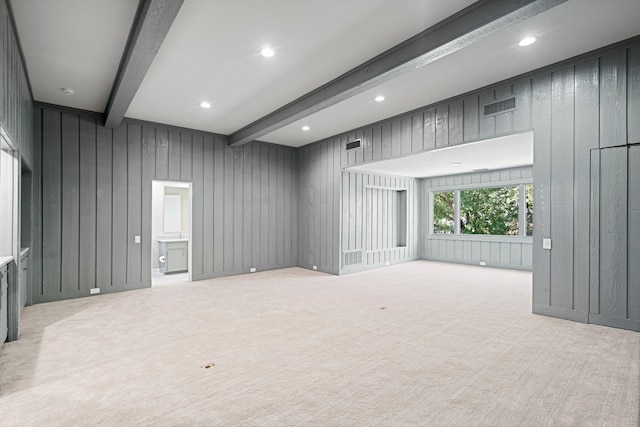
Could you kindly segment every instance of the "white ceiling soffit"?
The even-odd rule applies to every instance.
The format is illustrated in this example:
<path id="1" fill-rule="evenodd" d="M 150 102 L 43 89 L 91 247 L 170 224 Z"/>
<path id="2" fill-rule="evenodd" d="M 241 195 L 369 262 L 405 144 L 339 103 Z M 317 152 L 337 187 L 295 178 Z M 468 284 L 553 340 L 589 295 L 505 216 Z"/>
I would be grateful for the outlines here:
<path id="1" fill-rule="evenodd" d="M 186 0 L 126 114 L 130 117 L 226 134 L 231 133 L 341 75 L 351 69 L 470 5 L 473 0 L 452 0 L 444 2 L 437 0 L 316 0 L 296 1 L 286 0 L 252 0 L 234 1 Z M 263 58 L 259 52 L 267 44 L 275 50 L 275 57 Z M 198 105 L 205 100 L 211 103 L 211 109 L 202 109 Z"/>
<path id="2" fill-rule="evenodd" d="M 11 2 L 35 100 L 43 102 L 103 113 L 107 103 L 138 5 L 138 0 L 46 0 L 13 0 Z M 72 89 L 76 92 L 72 95 L 63 94 L 62 88 Z"/>
<path id="3" fill-rule="evenodd" d="M 640 0 L 571 0 L 536 16 L 479 40 L 471 46 L 456 52 L 433 63 L 397 78 L 264 136 L 259 140 L 293 146 L 300 146 L 326 138 L 476 89 L 640 34 Z M 530 35 L 537 37 L 537 42 L 525 48 L 517 46 L 520 39 Z M 385 101 L 380 103 L 373 101 L 377 95 L 385 95 Z M 306 125 L 311 129 L 305 133 L 300 129 Z"/>
<path id="4" fill-rule="evenodd" d="M 494 170 L 533 164 L 533 132 L 521 133 L 523 134 L 512 135 L 429 151 L 401 158 L 369 163 L 364 165 L 347 168 L 348 170 L 361 171 L 418 178 L 460 174 L 483 169 Z"/>

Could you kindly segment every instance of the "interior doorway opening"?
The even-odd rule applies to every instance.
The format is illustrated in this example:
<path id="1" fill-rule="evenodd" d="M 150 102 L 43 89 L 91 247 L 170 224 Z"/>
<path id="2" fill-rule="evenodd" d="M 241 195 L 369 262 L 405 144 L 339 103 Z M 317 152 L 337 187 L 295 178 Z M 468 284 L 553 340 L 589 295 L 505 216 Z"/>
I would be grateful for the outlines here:
<path id="1" fill-rule="evenodd" d="M 181 283 L 192 280 L 192 246 L 192 221 L 191 217 L 192 183 L 175 181 L 154 181 L 152 183 L 152 221 L 151 250 L 152 286 Z"/>

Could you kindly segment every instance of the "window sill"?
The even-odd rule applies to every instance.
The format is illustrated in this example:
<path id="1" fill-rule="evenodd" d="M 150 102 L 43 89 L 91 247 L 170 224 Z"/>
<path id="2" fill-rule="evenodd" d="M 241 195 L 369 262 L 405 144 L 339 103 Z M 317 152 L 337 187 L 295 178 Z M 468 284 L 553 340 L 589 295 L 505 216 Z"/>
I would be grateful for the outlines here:
<path id="1" fill-rule="evenodd" d="M 529 243 L 533 243 L 533 236 L 528 236 L 524 237 L 518 236 L 481 235 L 479 234 L 461 234 L 457 235 L 453 234 L 429 234 L 427 239 L 438 240 L 457 240 L 464 241 L 497 242 Z"/>

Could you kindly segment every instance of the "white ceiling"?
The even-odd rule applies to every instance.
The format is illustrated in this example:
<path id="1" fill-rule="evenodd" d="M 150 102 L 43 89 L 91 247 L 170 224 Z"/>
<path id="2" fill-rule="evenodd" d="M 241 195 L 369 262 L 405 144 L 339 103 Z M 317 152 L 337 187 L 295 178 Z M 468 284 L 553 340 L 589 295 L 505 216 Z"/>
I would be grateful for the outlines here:
<path id="1" fill-rule="evenodd" d="M 136 0 L 11 0 L 35 100 L 92 111 L 104 112 L 125 46 L 138 4 Z M 76 92 L 72 96 L 63 94 L 60 88 L 72 88 Z"/>
<path id="2" fill-rule="evenodd" d="M 400 158 L 381 161 L 347 168 L 353 170 L 418 178 L 453 175 L 470 172 L 480 169 L 494 170 L 533 164 L 533 132 L 528 132 L 520 134 L 505 136 L 452 147 L 444 148 Z"/>
<path id="3" fill-rule="evenodd" d="M 469 0 L 241 0 L 186 0 L 126 114 L 129 117 L 225 134 L 232 133 L 473 3 Z M 560 60 L 640 34 L 640 0 L 571 0 L 526 21 L 479 40 L 460 51 L 262 137 L 266 141 L 293 146 L 299 146 L 484 86 Z M 35 98 L 40 101 L 93 111 L 104 112 L 139 0 L 11 0 Z M 537 36 L 539 42 L 527 48 L 516 47 L 521 37 L 530 34 Z M 258 54 L 266 43 L 274 48 L 276 55 L 268 59 Z M 62 94 L 61 87 L 71 87 L 77 92 L 71 96 Z M 382 103 L 374 103 L 373 97 L 382 92 L 387 99 Z M 212 103 L 212 109 L 201 109 L 198 105 L 204 99 Z M 312 128 L 308 133 L 300 130 L 304 123 Z"/>

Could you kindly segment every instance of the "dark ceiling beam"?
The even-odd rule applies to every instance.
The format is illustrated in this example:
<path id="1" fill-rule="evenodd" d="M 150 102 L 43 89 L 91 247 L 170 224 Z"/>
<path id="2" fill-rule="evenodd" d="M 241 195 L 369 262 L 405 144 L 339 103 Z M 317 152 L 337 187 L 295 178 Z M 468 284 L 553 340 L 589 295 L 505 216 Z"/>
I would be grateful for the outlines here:
<path id="1" fill-rule="evenodd" d="M 228 139 L 229 146 L 239 146 L 252 141 L 294 122 L 338 103 L 399 76 L 435 61 L 470 45 L 479 39 L 534 16 L 568 0 L 481 0 L 468 7 L 335 79 L 231 134 Z"/>
<path id="2" fill-rule="evenodd" d="M 105 113 L 105 126 L 114 128 L 120 125 L 133 99 L 182 5 L 185 0 L 141 0 L 138 9 L 110 96 Z"/>

